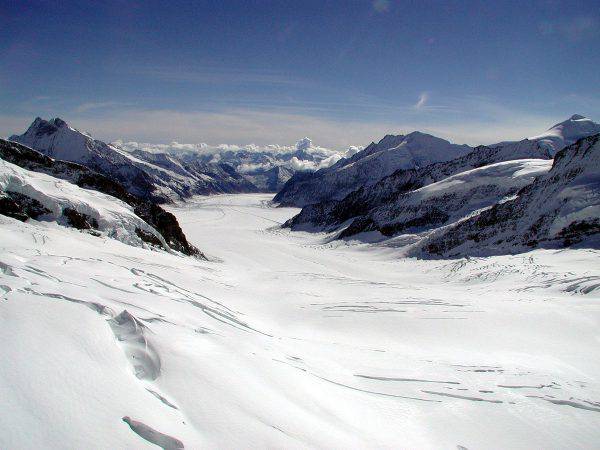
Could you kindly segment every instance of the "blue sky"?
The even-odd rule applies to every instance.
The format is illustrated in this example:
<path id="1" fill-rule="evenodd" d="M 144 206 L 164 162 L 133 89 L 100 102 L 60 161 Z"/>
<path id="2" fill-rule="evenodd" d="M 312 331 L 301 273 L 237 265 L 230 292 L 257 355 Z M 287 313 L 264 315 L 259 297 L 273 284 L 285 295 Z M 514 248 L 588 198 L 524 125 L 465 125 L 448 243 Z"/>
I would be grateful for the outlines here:
<path id="1" fill-rule="evenodd" d="M 386 134 L 420 129 L 460 142 L 476 144 L 536 134 L 576 112 L 600 121 L 600 1 L 398 1 L 394 0 L 316 1 L 206 1 L 134 2 L 0 1 L 0 136 L 23 130 L 35 116 L 60 116 L 76 127 L 108 141 L 119 138 L 151 142 L 266 143 L 289 144 L 306 135 L 319 144 L 341 149 L 349 145 L 363 145 Z"/>

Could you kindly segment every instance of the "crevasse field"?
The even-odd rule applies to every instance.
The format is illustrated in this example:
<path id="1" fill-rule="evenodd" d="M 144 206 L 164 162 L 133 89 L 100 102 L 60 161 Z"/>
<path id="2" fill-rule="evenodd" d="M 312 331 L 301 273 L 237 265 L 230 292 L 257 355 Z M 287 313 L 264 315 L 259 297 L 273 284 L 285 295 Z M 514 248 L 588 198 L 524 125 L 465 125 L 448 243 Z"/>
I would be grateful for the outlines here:
<path id="1" fill-rule="evenodd" d="M 25 224 L 0 216 L 0 358 L 0 448 L 62 448 L 113 449 L 169 448 L 455 448 L 600 448 L 600 254 L 591 250 L 535 251 L 522 255 L 465 260 L 425 261 L 401 258 L 400 251 L 390 246 L 328 242 L 325 235 L 284 231 L 277 226 L 297 213 L 298 209 L 268 207 L 269 195 L 207 196 L 172 208 L 189 239 L 211 258 L 210 262 L 138 248 L 49 223 L 31 221 Z"/>

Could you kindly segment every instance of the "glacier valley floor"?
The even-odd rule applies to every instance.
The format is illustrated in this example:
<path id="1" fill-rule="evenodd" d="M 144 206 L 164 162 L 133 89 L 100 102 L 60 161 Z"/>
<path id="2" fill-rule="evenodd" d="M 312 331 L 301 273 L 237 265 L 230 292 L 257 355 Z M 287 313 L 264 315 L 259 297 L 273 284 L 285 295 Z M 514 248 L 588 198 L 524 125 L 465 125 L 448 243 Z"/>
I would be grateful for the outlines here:
<path id="1" fill-rule="evenodd" d="M 399 258 L 397 249 L 381 245 L 328 243 L 326 235 L 292 232 L 278 227 L 299 210 L 268 207 L 272 195 L 254 194 L 205 197 L 171 207 L 189 239 L 211 258 L 210 262 L 131 246 L 49 223 L 32 221 L 24 223 L 0 216 L 0 399 L 0 448 L 129 448 L 178 448 L 180 441 L 187 448 L 600 448 L 600 252 L 591 250 L 536 251 L 514 256 L 433 261 Z"/>

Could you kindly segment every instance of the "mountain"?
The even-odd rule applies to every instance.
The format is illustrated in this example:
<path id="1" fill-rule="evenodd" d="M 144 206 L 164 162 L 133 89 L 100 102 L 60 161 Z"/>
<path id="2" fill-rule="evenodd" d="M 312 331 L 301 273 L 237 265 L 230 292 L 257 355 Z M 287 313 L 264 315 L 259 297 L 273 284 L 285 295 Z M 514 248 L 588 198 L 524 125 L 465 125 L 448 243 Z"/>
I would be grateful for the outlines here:
<path id="1" fill-rule="evenodd" d="M 369 214 L 372 210 L 393 204 L 400 195 L 463 172 L 488 165 L 512 160 L 527 159 L 551 159 L 551 154 L 544 146 L 535 141 L 524 140 L 519 142 L 509 142 L 492 146 L 479 146 L 469 153 L 449 161 L 431 164 L 421 168 L 403 169 L 398 170 L 370 186 L 364 186 L 349 194 L 341 200 L 333 200 L 305 206 L 299 214 L 286 224 L 294 229 L 305 229 L 310 228 L 320 230 L 331 231 L 351 219 L 358 218 L 353 226 L 349 228 L 345 235 L 349 236 L 352 229 L 356 234 L 370 222 L 362 217 Z"/>
<path id="2" fill-rule="evenodd" d="M 412 177 L 411 173 L 405 171 L 414 169 L 418 173 L 415 187 L 423 186 L 427 182 L 439 181 L 441 177 L 427 179 L 428 175 L 418 171 L 432 163 L 456 160 L 456 165 L 442 169 L 444 177 L 485 163 L 498 162 L 522 158 L 549 158 L 566 146 L 581 138 L 600 133 L 600 124 L 579 115 L 574 115 L 568 119 L 553 126 L 544 134 L 520 141 L 509 141 L 473 148 L 466 146 L 459 146 L 429 135 L 417 132 L 404 136 L 387 135 L 377 144 L 373 143 L 350 158 L 340 160 L 334 165 L 311 174 L 297 174 L 289 180 L 279 193 L 275 196 L 274 201 L 282 206 L 296 206 L 301 207 L 326 201 L 341 201 L 350 193 L 364 188 L 366 190 L 384 180 L 387 187 L 380 185 L 374 192 L 379 192 L 380 188 L 391 194 L 395 193 L 396 181 L 402 184 L 400 180 Z M 320 205 L 317 209 L 334 208 L 344 220 L 350 219 L 352 212 L 365 213 L 369 206 L 350 205 L 350 198 L 342 205 Z M 480 154 L 470 156 L 468 161 L 459 158 L 474 151 Z M 387 179 L 387 175 L 394 175 L 394 179 Z M 476 163 L 477 158 L 482 158 L 482 162 Z M 409 182 L 404 188 L 410 188 Z"/>
<path id="3" fill-rule="evenodd" d="M 466 255 L 486 255 L 518 252 L 535 247 L 559 248 L 581 243 L 594 248 L 600 248 L 600 133 L 580 140 L 557 153 L 550 171 L 536 179 L 534 183 L 524 188 L 511 200 L 498 204 L 476 216 L 460 222 L 455 226 L 440 230 L 430 236 L 415 250 L 413 254 L 452 257 Z"/>
<path id="4" fill-rule="evenodd" d="M 311 174 L 301 173 L 291 178 L 273 200 L 283 206 L 302 206 L 327 200 L 341 200 L 349 193 L 364 186 L 370 186 L 399 169 L 410 169 L 424 166 L 439 161 L 447 161 L 470 152 L 472 148 L 466 145 L 457 145 L 436 137 L 418 132 L 414 132 L 407 135 L 387 135 L 377 143 L 373 143 L 349 158 L 342 159 L 330 167 L 319 170 Z"/>
<path id="5" fill-rule="evenodd" d="M 455 207 L 464 212 L 463 206 L 478 204 L 490 206 L 497 202 L 499 193 L 508 194 L 509 187 L 514 190 L 523 187 L 523 179 L 532 182 L 533 178 L 520 178 L 519 182 L 511 176 L 503 180 L 498 179 L 492 183 L 496 188 L 491 189 L 489 198 L 485 199 L 477 194 L 478 201 L 473 203 L 469 192 L 465 192 L 464 198 L 456 203 L 457 193 L 451 190 L 448 194 L 452 201 L 436 205 L 437 200 L 431 200 L 422 205 L 413 203 L 418 196 L 417 191 L 421 194 L 428 190 L 423 188 L 436 182 L 441 187 L 443 180 L 482 167 L 503 162 L 527 159 L 551 159 L 555 152 L 574 139 L 583 137 L 600 128 L 599 124 L 575 114 L 569 119 L 554 126 L 544 135 L 516 142 L 512 141 L 477 147 L 467 154 L 451 160 L 409 169 L 399 169 L 375 183 L 362 186 L 341 199 L 332 199 L 305 205 L 300 213 L 284 224 L 294 230 L 331 231 L 344 230 L 337 236 L 344 238 L 368 231 L 377 231 L 388 237 L 409 230 L 424 230 L 452 222 L 452 218 L 456 218 Z M 472 175 L 480 174 L 489 180 L 484 171 L 474 171 Z M 391 138 L 387 136 L 386 143 L 395 144 Z M 308 174 L 307 179 L 311 183 L 312 176 Z M 413 218 L 408 211 L 413 211 Z M 303 184 L 301 179 L 297 184 Z"/>
<path id="6" fill-rule="evenodd" d="M 139 167 L 128 157 L 102 141 L 95 140 L 88 135 L 70 127 L 66 122 L 59 118 L 55 118 L 47 121 L 37 117 L 24 134 L 11 136 L 10 140 L 20 143 L 53 158 L 81 164 L 95 171 L 116 179 L 124 185 L 128 191 L 137 196 L 162 201 L 167 201 L 168 197 L 156 189 L 154 179 L 146 171 Z"/>
<path id="7" fill-rule="evenodd" d="M 568 119 L 553 126 L 543 134 L 529 138 L 539 142 L 551 151 L 553 155 L 560 150 L 582 138 L 600 133 L 600 124 L 593 121 L 581 115 L 575 114 Z"/>
<path id="8" fill-rule="evenodd" d="M 340 152 L 314 145 L 309 138 L 302 138 L 293 146 L 268 145 L 262 146 L 251 144 L 245 146 L 231 145 L 210 146 L 206 144 L 182 144 L 175 142 L 168 144 L 157 144 L 116 141 L 111 144 L 137 158 L 168 169 L 174 164 L 185 167 L 195 165 L 213 167 L 224 164 L 234 168 L 236 172 L 254 185 L 256 190 L 267 192 L 278 192 L 289 178 L 297 171 L 313 171 L 324 167 L 328 167 L 346 155 L 352 154 L 358 150 L 352 147 L 345 152 Z M 210 169 L 203 168 L 202 173 L 210 172 Z"/>
<path id="9" fill-rule="evenodd" d="M 139 164 L 144 165 L 147 172 L 153 174 L 157 179 L 155 183 L 171 190 L 183 199 L 195 195 L 205 195 L 225 193 L 258 192 L 258 188 L 246 177 L 236 171 L 234 167 L 226 163 L 207 163 L 197 159 L 183 158 L 178 155 L 162 153 L 151 153 L 139 151 L 127 155 Z"/>
<path id="10" fill-rule="evenodd" d="M 77 163 L 56 160 L 21 144 L 0 139 L 0 160 L 3 164 L 4 183 L 1 188 L 0 213 L 22 220 L 43 216 L 52 220 L 87 229 L 96 229 L 107 220 L 120 221 L 124 223 L 131 222 L 129 211 L 126 215 L 130 219 L 120 220 L 114 209 L 131 211 L 147 225 L 133 227 L 137 237 L 154 245 L 202 258 L 205 256 L 188 242 L 175 217 L 154 202 L 135 196 L 129 192 L 118 182 Z M 93 197 L 101 199 L 106 205 L 109 197 L 113 203 L 122 203 L 127 206 L 114 207 L 108 212 L 94 207 Z M 120 228 L 113 228 L 109 234 L 119 237 L 123 235 Z M 65 190 L 65 196 L 61 197 L 55 187 L 50 186 L 51 182 Z M 90 199 L 84 205 L 78 200 L 78 196 Z M 127 239 L 134 240 L 128 228 Z M 42 181 L 45 185 L 41 190 L 37 187 Z M 102 194 L 88 194 L 92 190 Z M 148 232 L 148 227 L 156 231 Z M 45 174 L 46 178 L 36 175 Z M 113 219 L 106 219 L 109 214 Z M 153 238 L 158 233 L 158 240 Z"/>
<path id="11" fill-rule="evenodd" d="M 282 165 L 277 165 L 267 170 L 261 170 L 249 173 L 246 173 L 246 176 L 252 179 L 253 184 L 262 192 L 278 192 L 293 175 L 294 173 L 293 169 Z"/>
<path id="12" fill-rule="evenodd" d="M 198 162 L 185 163 L 169 155 L 156 155 L 148 153 L 132 154 L 116 146 L 97 140 L 71 127 L 59 117 L 47 121 L 37 117 L 24 134 L 11 136 L 10 140 L 23 144 L 51 157 L 81 164 L 118 181 L 131 193 L 139 197 L 160 202 L 169 202 L 175 199 L 188 197 L 197 194 L 229 193 L 238 192 L 254 192 L 258 190 L 250 181 L 226 164 L 205 164 Z"/>
<path id="13" fill-rule="evenodd" d="M 69 226 L 83 230 L 89 230 L 97 237 L 110 237 L 130 245 L 145 246 L 145 243 L 151 243 L 165 249 L 170 249 L 162 235 L 135 214 L 132 207 L 98 191 L 86 190 L 66 181 L 57 179 L 49 175 L 27 170 L 4 160 L 0 160 L 0 201 L 3 214 L 24 221 L 30 218 L 57 222 L 62 225 Z"/>

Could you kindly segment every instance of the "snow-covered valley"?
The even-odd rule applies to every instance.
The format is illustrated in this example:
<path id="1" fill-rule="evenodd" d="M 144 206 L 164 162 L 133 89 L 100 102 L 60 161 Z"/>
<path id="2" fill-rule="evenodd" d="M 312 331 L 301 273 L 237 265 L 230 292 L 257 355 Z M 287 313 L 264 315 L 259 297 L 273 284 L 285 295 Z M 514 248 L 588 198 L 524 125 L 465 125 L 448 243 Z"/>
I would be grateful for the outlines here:
<path id="1" fill-rule="evenodd" d="M 387 243 L 369 245 L 330 240 L 328 235 L 288 231 L 278 226 L 299 212 L 297 208 L 270 208 L 271 194 L 202 196 L 170 207 L 190 241 L 206 253 L 210 261 L 131 246 L 105 236 L 95 236 L 49 222 L 22 222 L 0 215 L 0 353 L 5 364 L 0 365 L 0 448 L 157 448 L 296 448 L 595 448 L 600 441 L 600 278 L 597 249 L 534 250 L 520 255 L 429 261 L 398 257 L 399 250 Z"/>

